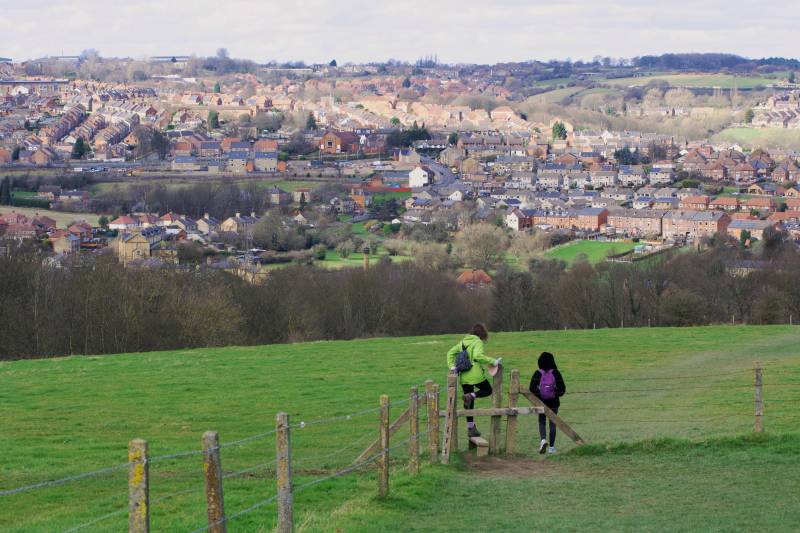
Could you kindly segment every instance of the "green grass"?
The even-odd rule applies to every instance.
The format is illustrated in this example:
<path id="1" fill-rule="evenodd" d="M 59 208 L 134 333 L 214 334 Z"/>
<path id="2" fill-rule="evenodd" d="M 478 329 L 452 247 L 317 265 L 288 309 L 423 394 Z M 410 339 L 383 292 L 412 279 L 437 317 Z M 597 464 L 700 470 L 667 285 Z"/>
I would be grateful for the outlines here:
<path id="1" fill-rule="evenodd" d="M 372 197 L 373 204 L 381 204 L 391 199 L 395 199 L 398 203 L 402 203 L 407 199 L 411 197 L 411 192 L 389 191 L 376 194 Z"/>
<path id="2" fill-rule="evenodd" d="M 745 148 L 749 148 L 753 149 L 758 148 L 794 148 L 800 144 L 800 131 L 796 130 L 779 128 L 726 128 L 712 138 L 712 140 L 738 144 Z"/>
<path id="3" fill-rule="evenodd" d="M 736 87 L 743 89 L 753 88 L 760 85 L 764 86 L 778 82 L 778 79 L 759 76 L 737 76 L 726 74 L 658 74 L 660 75 L 610 79 L 606 81 L 610 84 L 624 86 L 642 86 L 656 80 L 663 80 L 675 87 L 695 87 L 699 88 L 718 87 L 725 89 Z"/>
<path id="4" fill-rule="evenodd" d="M 73 213 L 46 209 L 10 206 L 2 206 L 0 209 L 0 214 L 5 214 L 15 212 L 23 214 L 29 217 L 34 217 L 38 215 L 47 216 L 55 220 L 58 227 L 63 229 L 73 222 L 83 220 L 95 226 L 99 225 L 98 221 L 99 215 L 91 213 Z"/>
<path id="5" fill-rule="evenodd" d="M 571 265 L 584 253 L 589 262 L 594 264 L 604 260 L 608 255 L 622 253 L 633 249 L 637 244 L 627 241 L 616 241 L 612 242 L 598 241 L 573 241 L 553 248 L 544 253 L 545 256 L 552 259 L 558 259 L 566 262 Z"/>
<path id="6" fill-rule="evenodd" d="M 452 531 L 455 523 L 469 523 L 475 531 L 527 530 L 549 518 L 548 528 L 559 530 L 696 530 L 701 523 L 719 530 L 790 530 L 800 517 L 796 489 L 800 474 L 798 438 L 784 435 L 797 429 L 796 405 L 800 398 L 800 329 L 788 326 L 726 327 L 627 329 L 492 334 L 487 350 L 491 356 L 503 356 L 508 368 L 519 368 L 525 385 L 535 365 L 535 355 L 547 348 L 555 353 L 569 388 L 560 413 L 593 446 L 579 451 L 559 436 L 561 456 L 541 458 L 534 453 L 535 419 L 521 416 L 518 458 L 447 467 L 425 467 L 418 478 L 402 472 L 405 452 L 397 449 L 390 499 L 380 503 L 373 498 L 375 481 L 371 473 L 352 474 L 296 493 L 296 522 L 305 531 L 396 531 L 401 522 L 403 531 Z M 289 412 L 293 423 L 310 422 L 374 407 L 383 392 L 397 402 L 408 397 L 409 387 L 430 379 L 445 383 L 444 353 L 460 335 L 251 346 L 0 363 L 1 449 L 0 490 L 125 462 L 128 440 L 138 437 L 149 440 L 152 455 L 198 449 L 203 431 L 218 430 L 223 444 L 272 429 L 277 411 Z M 1 531 L 37 532 L 62 530 L 126 506 L 126 471 L 2 498 Z M 294 430 L 292 436 L 296 486 L 347 465 L 376 433 L 376 412 Z M 185 531 L 204 525 L 201 457 L 193 455 L 150 463 L 153 531 Z M 274 494 L 274 477 L 266 470 L 225 479 L 226 510 L 231 514 Z M 223 469 L 228 474 L 271 460 L 274 450 L 272 435 L 221 450 Z M 708 440 L 743 435 L 752 429 L 752 366 L 755 358 L 764 362 L 766 439 Z M 267 505 L 232 522 L 233 531 L 270 531 L 275 522 L 275 506 Z M 117 531 L 125 528 L 125 513 L 91 527 L 89 531 Z M 404 428 L 393 438 L 395 443 L 407 438 Z M 175 491 L 193 491 L 158 501 Z M 665 436 L 692 442 L 660 441 Z M 395 405 L 392 410 L 395 417 L 405 405 Z"/>

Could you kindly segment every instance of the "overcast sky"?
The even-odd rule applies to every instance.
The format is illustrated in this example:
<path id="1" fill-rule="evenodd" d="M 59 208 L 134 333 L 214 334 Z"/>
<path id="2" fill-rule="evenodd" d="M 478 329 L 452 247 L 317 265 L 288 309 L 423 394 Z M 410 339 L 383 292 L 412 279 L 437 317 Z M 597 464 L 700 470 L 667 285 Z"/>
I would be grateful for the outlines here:
<path id="1" fill-rule="evenodd" d="M 412 60 L 427 54 L 437 54 L 442 62 L 488 63 L 534 59 L 590 59 L 595 55 L 623 57 L 670 52 L 729 52 L 751 57 L 779 56 L 800 57 L 797 34 L 800 23 L 800 0 L 592 0 L 336 0 L 0 0 L 0 55 L 19 60 L 51 55 L 76 55 L 86 48 L 96 48 L 104 56 L 144 57 L 151 55 L 212 55 L 218 47 L 227 47 L 231 56 L 259 61 L 286 60 L 357 62 L 397 59 Z"/>

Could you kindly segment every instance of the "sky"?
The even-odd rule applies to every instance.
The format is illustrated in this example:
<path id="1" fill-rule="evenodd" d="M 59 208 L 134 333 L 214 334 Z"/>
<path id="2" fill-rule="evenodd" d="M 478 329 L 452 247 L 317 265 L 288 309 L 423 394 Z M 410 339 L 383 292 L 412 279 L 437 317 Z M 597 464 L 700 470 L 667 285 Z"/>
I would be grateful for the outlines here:
<path id="1" fill-rule="evenodd" d="M 492 63 L 510 61 L 561 59 L 588 60 L 597 55 L 617 58 L 669 52 L 726 52 L 756 58 L 773 56 L 798 57 L 797 30 L 800 26 L 800 1 L 796 0 L 567 0 L 284 0 L 0 0 L 0 56 L 21 60 L 53 55 L 75 55 L 92 47 L 105 56 L 142 58 L 155 55 L 213 55 L 218 48 L 227 48 L 231 56 L 259 62 L 301 60 L 312 64 L 336 59 L 341 64 L 396 59 L 410 61 L 434 53 L 444 63 Z"/>

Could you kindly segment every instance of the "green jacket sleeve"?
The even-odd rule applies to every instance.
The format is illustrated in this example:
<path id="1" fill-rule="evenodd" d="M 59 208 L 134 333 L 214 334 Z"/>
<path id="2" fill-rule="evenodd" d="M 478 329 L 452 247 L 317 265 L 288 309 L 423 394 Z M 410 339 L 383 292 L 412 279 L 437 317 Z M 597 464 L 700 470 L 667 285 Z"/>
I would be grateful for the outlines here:
<path id="1" fill-rule="evenodd" d="M 458 343 L 451 348 L 447 353 L 447 368 L 449 369 L 454 367 L 456 362 L 456 356 L 459 351 L 461 347 L 461 343 Z"/>
<path id="2" fill-rule="evenodd" d="M 478 341 L 473 345 L 472 358 L 473 362 L 481 364 L 489 365 L 493 365 L 496 359 L 486 356 L 484 352 L 484 342 Z"/>

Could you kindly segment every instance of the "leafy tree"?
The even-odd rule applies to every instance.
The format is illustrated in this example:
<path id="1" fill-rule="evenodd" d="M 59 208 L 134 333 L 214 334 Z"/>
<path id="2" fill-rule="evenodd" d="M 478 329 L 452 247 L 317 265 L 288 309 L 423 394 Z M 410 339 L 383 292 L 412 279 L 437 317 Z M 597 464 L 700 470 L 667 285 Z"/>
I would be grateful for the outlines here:
<path id="1" fill-rule="evenodd" d="M 390 119 L 390 123 L 394 126 L 399 126 L 401 123 L 398 117 L 394 116 Z"/>
<path id="2" fill-rule="evenodd" d="M 327 249 L 324 245 L 316 245 L 313 249 L 314 259 L 322 261 L 326 259 Z"/>
<path id="3" fill-rule="evenodd" d="M 108 217 L 105 215 L 103 215 L 99 217 L 98 222 L 99 226 L 107 230 L 108 229 L 109 221 Z"/>
<path id="4" fill-rule="evenodd" d="M 448 137 L 448 144 L 452 145 L 456 145 L 459 137 L 457 132 L 452 132 Z"/>
<path id="5" fill-rule="evenodd" d="M 411 87 L 411 83 L 409 78 L 407 77 L 403 80 L 402 85 L 402 87 L 405 88 L 409 88 Z"/>
<path id="6" fill-rule="evenodd" d="M 302 192 L 300 198 L 299 205 L 299 209 L 301 212 L 306 209 L 307 202 L 306 197 L 304 192 Z"/>
<path id="7" fill-rule="evenodd" d="M 208 130 L 212 130 L 220 128 L 219 116 L 218 111 L 209 111 L 207 119 Z"/>
<path id="8" fill-rule="evenodd" d="M 552 138 L 555 140 L 563 140 L 567 138 L 567 131 L 565 125 L 560 120 L 553 125 L 552 130 Z"/>
<path id="9" fill-rule="evenodd" d="M 213 88 L 213 92 L 216 93 L 221 93 L 221 86 L 218 80 L 214 85 Z"/>
<path id="10" fill-rule="evenodd" d="M 743 230 L 740 234 L 740 245 L 743 249 L 746 245 L 747 241 L 751 239 L 751 232 L 748 230 Z"/>
<path id="11" fill-rule="evenodd" d="M 82 159 L 88 150 L 85 142 L 82 137 L 79 137 L 73 146 L 71 155 L 72 159 Z"/>
<path id="12" fill-rule="evenodd" d="M 745 123 L 749 124 L 753 121 L 755 114 L 753 110 L 754 109 L 749 109 L 745 112 L 744 119 Z"/>
<path id="13" fill-rule="evenodd" d="M 794 71 L 791 71 L 788 78 L 788 82 L 792 84 L 794 84 L 796 80 L 796 75 Z"/>
<path id="14" fill-rule="evenodd" d="M 309 113 L 306 123 L 306 129 L 311 130 L 313 131 L 317 129 L 317 123 L 313 113 Z"/>

